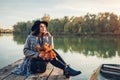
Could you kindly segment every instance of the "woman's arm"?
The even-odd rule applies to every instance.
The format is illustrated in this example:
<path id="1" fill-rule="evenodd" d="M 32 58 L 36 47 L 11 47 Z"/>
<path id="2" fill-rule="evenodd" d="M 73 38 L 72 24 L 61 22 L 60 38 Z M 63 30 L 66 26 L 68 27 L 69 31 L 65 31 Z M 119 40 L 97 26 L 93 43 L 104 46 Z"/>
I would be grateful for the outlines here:
<path id="1" fill-rule="evenodd" d="M 47 41 L 49 44 L 49 45 L 53 46 L 54 49 L 53 37 L 50 33 L 50 32 L 47 31 L 44 33 L 47 38 L 48 38 Z"/>
<path id="2" fill-rule="evenodd" d="M 53 40 L 53 36 L 49 33 L 51 32 L 46 31 L 44 34 L 44 40 L 43 40 L 45 44 L 47 42 L 49 45 L 54 47 Z"/>
<path id="3" fill-rule="evenodd" d="M 36 45 L 37 47 L 38 43 L 36 39 L 36 38 L 31 37 L 29 36 L 26 40 L 23 51 L 25 56 L 27 57 L 36 58 L 37 58 L 39 54 L 36 50 Z"/>
<path id="4" fill-rule="evenodd" d="M 51 37 L 48 37 L 48 43 L 54 48 L 53 36 L 49 36 Z"/>
<path id="5" fill-rule="evenodd" d="M 24 54 L 26 57 L 37 58 L 39 54 L 40 53 L 27 49 L 29 48 L 24 48 L 23 50 Z"/>

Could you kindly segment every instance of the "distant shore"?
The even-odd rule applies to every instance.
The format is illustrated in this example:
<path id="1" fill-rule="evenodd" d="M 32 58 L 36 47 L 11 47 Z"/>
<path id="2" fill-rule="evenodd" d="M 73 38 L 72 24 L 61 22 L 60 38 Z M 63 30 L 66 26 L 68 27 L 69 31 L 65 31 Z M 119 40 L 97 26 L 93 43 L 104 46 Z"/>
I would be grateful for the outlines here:
<path id="1" fill-rule="evenodd" d="M 72 38 L 72 36 L 83 37 L 81 36 L 85 37 L 83 36 L 90 37 L 120 37 L 120 34 L 116 34 L 108 33 L 97 33 L 95 34 L 96 33 L 92 34 L 88 33 L 90 34 L 86 33 L 88 34 L 82 33 L 50 33 L 54 36 L 69 36 L 67 37 L 71 36 Z M 21 33 L 7 32 L 0 32 L 0 34 L 15 34 L 24 35 L 22 34 L 27 35 L 29 34 L 27 33 Z"/>
<path id="2" fill-rule="evenodd" d="M 106 33 L 102 33 L 90 34 L 78 33 L 71 34 L 67 33 L 66 35 L 66 33 L 62 34 L 64 33 L 60 34 L 56 34 L 52 33 L 52 35 L 59 36 L 94 36 L 92 37 L 97 36 L 101 36 L 102 38 L 102 36 L 115 37 L 120 37 L 120 34 L 116 34 Z"/>
<path id="3" fill-rule="evenodd" d="M 0 33 L 13 33 L 13 29 L 4 29 L 0 28 Z"/>

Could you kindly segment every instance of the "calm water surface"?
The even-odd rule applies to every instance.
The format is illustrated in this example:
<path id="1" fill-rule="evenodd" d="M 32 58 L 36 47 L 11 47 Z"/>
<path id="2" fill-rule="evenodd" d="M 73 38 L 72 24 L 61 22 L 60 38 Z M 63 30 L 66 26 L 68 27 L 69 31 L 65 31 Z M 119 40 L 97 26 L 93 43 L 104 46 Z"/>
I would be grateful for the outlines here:
<path id="1" fill-rule="evenodd" d="M 62 56 L 67 63 L 71 65 L 71 67 L 76 68 L 74 69 L 81 70 L 82 72 L 82 74 L 75 77 L 72 77 L 71 80 L 88 80 L 90 76 L 96 68 L 100 66 L 101 64 L 106 63 L 116 64 L 120 64 L 120 38 L 109 38 L 101 37 L 103 38 L 95 37 L 81 37 L 83 38 L 77 37 L 54 37 L 54 43 L 56 51 Z M 4 67 L 13 62 L 24 57 L 23 52 L 23 48 L 26 37 L 26 35 L 22 35 L 4 34 L 0 34 L 0 68 Z"/>

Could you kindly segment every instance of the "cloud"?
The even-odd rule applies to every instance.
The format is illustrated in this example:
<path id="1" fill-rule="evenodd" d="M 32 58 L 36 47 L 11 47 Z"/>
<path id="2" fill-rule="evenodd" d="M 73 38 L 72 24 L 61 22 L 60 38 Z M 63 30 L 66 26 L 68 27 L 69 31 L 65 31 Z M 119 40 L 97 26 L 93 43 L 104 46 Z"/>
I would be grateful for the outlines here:
<path id="1" fill-rule="evenodd" d="M 33 20 L 34 19 L 41 18 L 45 13 L 49 14 L 52 18 L 57 18 L 67 16 L 79 16 L 84 15 L 88 12 L 90 13 L 94 13 L 96 14 L 100 12 L 114 12 L 114 13 L 119 15 L 120 13 L 119 9 L 120 5 L 120 1 L 118 0 L 21 0 L 23 1 L 19 0 L 1 0 L 0 6 L 1 4 L 0 10 L 0 14 L 1 12 L 0 17 L 1 17 L 0 20 L 0 25 L 5 26 L 11 26 L 15 24 L 16 22 L 21 21 Z M 6 23 L 7 20 L 7 25 Z"/>

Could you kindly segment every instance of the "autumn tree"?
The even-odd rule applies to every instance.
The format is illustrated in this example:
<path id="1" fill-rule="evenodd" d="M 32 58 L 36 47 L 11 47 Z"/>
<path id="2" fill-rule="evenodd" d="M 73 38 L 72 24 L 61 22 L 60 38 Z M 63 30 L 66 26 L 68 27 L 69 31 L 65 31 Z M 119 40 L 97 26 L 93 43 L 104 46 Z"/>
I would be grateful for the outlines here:
<path id="1" fill-rule="evenodd" d="M 48 14 L 44 14 L 44 15 L 41 19 L 48 22 L 50 21 L 50 15 Z"/>

